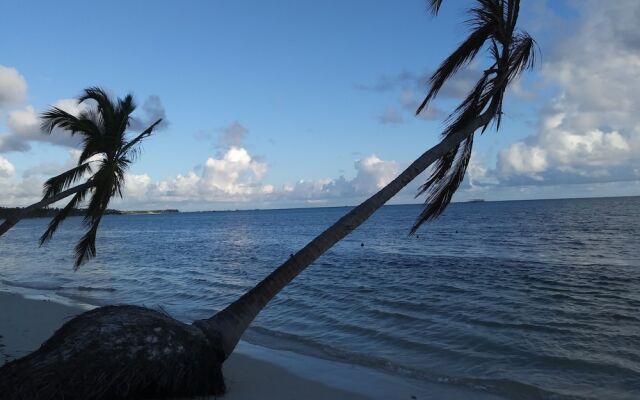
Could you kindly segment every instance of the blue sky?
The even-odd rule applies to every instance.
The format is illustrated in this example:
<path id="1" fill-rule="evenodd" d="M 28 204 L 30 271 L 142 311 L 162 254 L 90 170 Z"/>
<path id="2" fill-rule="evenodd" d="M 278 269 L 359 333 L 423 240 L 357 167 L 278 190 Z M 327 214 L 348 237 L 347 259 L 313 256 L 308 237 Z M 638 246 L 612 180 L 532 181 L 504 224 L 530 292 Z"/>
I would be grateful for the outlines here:
<path id="1" fill-rule="evenodd" d="M 123 208 L 176 207 L 183 209 L 217 209 L 352 204 L 364 199 L 437 141 L 442 121 L 483 66 L 481 58 L 460 74 L 426 119 L 412 116 L 416 101 L 427 91 L 426 77 L 466 35 L 463 9 L 473 1 L 446 2 L 439 18 L 429 16 L 424 1 L 335 1 L 308 2 L 290 1 L 206 1 L 182 3 L 165 1 L 61 2 L 5 1 L 0 32 L 0 108 L 0 194 L 1 204 L 22 205 L 36 199 L 45 177 L 72 165 L 74 153 L 67 138 L 41 138 L 29 118 L 61 100 L 74 98 L 86 86 L 99 85 L 120 96 L 132 91 L 138 100 L 140 119 L 165 114 L 170 124 L 146 142 L 141 159 L 132 167 L 128 196 L 115 204 Z M 633 117 L 635 88 L 625 88 L 627 113 L 604 101 L 594 105 L 584 100 L 586 94 L 599 95 L 597 86 L 585 94 L 592 76 L 630 69 L 622 65 L 599 66 L 583 46 L 614 42 L 611 56 L 634 53 L 636 36 L 617 18 L 617 28 L 603 31 L 601 19 L 638 12 L 635 2 L 617 2 L 604 14 L 594 2 L 524 1 L 520 25 L 538 40 L 543 60 L 508 95 L 501 132 L 490 131 L 477 140 L 467 182 L 457 195 L 458 201 L 471 198 L 506 199 L 640 194 L 637 154 L 639 129 Z M 415 184 L 400 195 L 398 202 L 412 201 Z M 151 98 L 156 101 L 147 116 L 142 105 Z M 626 85 L 622 71 L 619 84 Z"/>

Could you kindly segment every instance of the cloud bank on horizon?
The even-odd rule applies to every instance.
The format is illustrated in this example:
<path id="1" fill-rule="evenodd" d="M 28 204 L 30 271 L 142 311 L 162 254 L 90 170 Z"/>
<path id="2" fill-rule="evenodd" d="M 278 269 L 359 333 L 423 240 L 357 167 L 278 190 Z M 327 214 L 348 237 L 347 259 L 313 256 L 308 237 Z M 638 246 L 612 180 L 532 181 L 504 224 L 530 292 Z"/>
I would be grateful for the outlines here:
<path id="1" fill-rule="evenodd" d="M 640 3 L 633 0 L 613 2 L 583 2 L 575 21 L 575 31 L 544 49 L 544 58 L 536 78 L 553 89 L 547 99 L 543 99 L 531 134 L 496 150 L 495 157 L 488 159 L 475 153 L 458 198 L 508 198 L 551 197 L 559 185 L 576 185 L 576 195 L 640 194 L 640 79 L 640 34 L 636 27 L 640 9 Z M 115 201 L 114 206 L 126 209 L 153 208 L 178 208 L 186 210 L 245 208 L 270 208 L 315 205 L 338 205 L 355 204 L 384 186 L 412 160 L 385 160 L 372 153 L 353 161 L 353 169 L 342 176 L 308 180 L 291 169 L 289 183 L 269 184 L 270 160 L 251 153 L 245 142 L 251 130 L 236 119 L 216 134 L 195 133 L 196 139 L 214 143 L 215 153 L 204 159 L 198 167 L 161 179 L 153 179 L 153 171 L 128 175 L 124 200 Z M 73 165 L 77 156 L 78 140 L 62 132 L 46 135 L 39 132 L 38 112 L 34 106 L 25 103 L 28 98 L 27 81 L 16 68 L 0 65 L 0 118 L 4 119 L 5 132 L 0 131 L 0 189 L 2 205 L 20 206 L 38 200 L 44 179 Z M 396 93 L 396 100 L 376 116 L 379 123 L 400 126 L 411 118 L 426 74 L 400 72 L 387 75 L 368 85 L 357 85 L 357 89 L 387 96 Z M 29 153 L 35 143 L 57 146 L 68 150 L 68 158 L 58 163 L 44 163 L 22 168 L 22 175 L 10 160 L 12 154 Z M 158 118 L 166 119 L 167 115 L 159 96 L 149 96 L 132 122 L 132 130 L 139 130 Z M 445 101 L 458 99 L 470 86 L 478 72 L 477 67 L 473 65 L 461 72 L 457 80 L 443 91 Z M 541 85 L 533 87 L 517 85 L 511 90 L 508 101 L 528 103 Z M 447 104 L 438 104 L 420 117 L 426 120 L 443 120 Z M 53 104 L 75 114 L 84 106 L 70 99 L 61 99 Z M 419 180 L 399 194 L 396 202 L 412 202 Z"/>
<path id="2" fill-rule="evenodd" d="M 541 113 L 536 133 L 500 151 L 497 163 L 497 174 L 501 182 L 516 185 L 542 185 L 552 183 L 595 183 L 617 181 L 638 181 L 640 176 L 640 122 L 638 115 L 640 104 L 640 35 L 636 24 L 640 15 L 640 3 L 633 1 L 598 2 L 590 1 L 576 33 L 562 41 L 551 51 L 542 69 L 543 77 L 558 86 L 560 92 L 551 99 Z"/>

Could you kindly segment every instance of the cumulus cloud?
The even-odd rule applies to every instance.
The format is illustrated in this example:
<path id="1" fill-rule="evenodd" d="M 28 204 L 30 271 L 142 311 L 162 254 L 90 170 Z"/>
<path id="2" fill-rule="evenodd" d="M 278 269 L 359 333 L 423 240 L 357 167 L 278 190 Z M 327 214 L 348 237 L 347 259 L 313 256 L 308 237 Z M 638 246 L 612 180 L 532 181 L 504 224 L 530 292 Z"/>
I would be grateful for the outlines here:
<path id="1" fill-rule="evenodd" d="M 0 206 L 24 206 L 37 200 L 41 192 L 42 181 L 35 178 L 21 179 L 17 179 L 16 174 L 16 169 L 12 163 L 4 157 L 0 156 L 0 199 L 1 203 Z"/>
<path id="2" fill-rule="evenodd" d="M 257 160 L 248 153 L 246 149 L 238 147 L 231 147 L 219 158 L 209 157 L 204 163 L 200 175 L 193 171 L 154 183 L 152 183 L 148 175 L 132 175 L 133 183 L 127 183 L 126 194 L 136 197 L 138 201 L 154 198 L 167 203 L 196 203 L 241 201 L 254 195 L 269 192 L 269 187 L 260 182 L 267 170 L 266 164 Z"/>
<path id="3" fill-rule="evenodd" d="M 198 172 L 191 171 L 154 182 L 148 173 L 137 174 L 129 172 L 126 176 L 123 199 L 116 198 L 111 206 L 123 209 L 179 208 L 183 210 L 202 210 L 226 208 L 273 207 L 315 205 L 334 205 L 355 204 L 385 186 L 399 173 L 400 165 L 394 161 L 384 160 L 374 154 L 362 158 L 354 162 L 355 175 L 349 179 L 343 177 L 308 180 L 304 179 L 277 185 L 267 182 L 268 164 L 252 155 L 245 148 L 232 146 L 218 156 L 206 158 Z M 18 178 L 15 168 L 7 159 L 0 157 L 0 189 L 2 206 L 24 206 L 39 200 L 41 196 L 42 184 L 46 179 L 76 165 L 79 150 L 70 149 L 66 160 L 60 163 L 43 163 L 24 170 Z"/>
<path id="4" fill-rule="evenodd" d="M 0 178 L 8 178 L 12 177 L 15 173 L 15 167 L 6 159 L 0 156 Z"/>
<path id="5" fill-rule="evenodd" d="M 38 142 L 54 144 L 65 147 L 77 148 L 81 142 L 81 138 L 70 134 L 62 129 L 56 129 L 50 134 L 44 134 L 40 129 L 39 113 L 33 106 L 29 105 L 19 108 L 7 108 L 26 98 L 26 83 L 21 75 L 15 69 L 0 66 L 0 111 L 5 107 L 9 111 L 6 118 L 6 124 L 8 132 L 0 134 L 0 153 L 13 152 L 26 152 L 30 150 L 32 143 Z M 159 126 L 160 129 L 166 128 L 169 124 L 163 104 L 158 96 L 152 95 L 147 98 L 141 108 L 141 112 L 133 116 L 130 125 L 130 130 L 139 131 L 144 129 L 159 119 L 164 119 Z M 81 111 L 91 107 L 90 101 L 80 104 L 74 99 L 62 99 L 57 101 L 53 105 L 73 115 L 78 115 Z"/>
<path id="6" fill-rule="evenodd" d="M 23 101 L 26 99 L 27 85 L 23 76 L 14 68 L 0 65 L 0 111 L 7 107 Z"/>
<path id="7" fill-rule="evenodd" d="M 637 29 L 637 17 L 640 13 L 640 3 L 632 0 L 622 0 L 606 3 L 591 1 L 581 4 L 582 13 L 577 32 L 558 43 L 543 66 L 543 76 L 557 85 L 559 92 L 543 111 L 535 134 L 500 151 L 497 162 L 497 173 L 504 182 L 515 184 L 529 183 L 550 184 L 562 182 L 598 182 L 636 180 L 639 176 L 635 173 L 640 167 L 640 122 L 637 116 L 640 107 L 640 53 L 640 33 Z"/>
<path id="8" fill-rule="evenodd" d="M 8 114 L 7 125 L 10 133 L 0 136 L 0 152 L 8 152 L 12 151 L 23 152 L 29 151 L 31 147 L 30 143 L 35 142 L 42 142 L 71 147 L 78 147 L 81 138 L 72 136 L 67 132 L 57 129 L 50 134 L 44 134 L 40 129 L 40 120 L 38 114 L 32 106 L 27 106 L 24 108 L 12 111 Z M 85 106 L 78 104 L 74 99 L 64 99 L 56 102 L 54 106 L 62 109 L 76 116 Z"/>
<path id="9" fill-rule="evenodd" d="M 201 172 L 192 171 L 159 181 L 153 182 L 147 174 L 127 176 L 124 199 L 115 203 L 118 207 L 131 208 L 177 207 L 185 210 L 226 208 L 233 204 L 234 207 L 255 207 L 339 204 L 352 203 L 358 201 L 382 188 L 396 176 L 399 170 L 399 164 L 393 161 L 385 161 L 374 155 L 362 158 L 354 163 L 356 174 L 351 180 L 342 177 L 310 180 L 300 179 L 294 182 L 276 185 L 265 182 L 268 165 L 252 156 L 245 148 L 232 146 L 219 157 L 209 157 L 203 164 Z"/>
<path id="10" fill-rule="evenodd" d="M 369 194 L 381 189 L 389 183 L 394 178 L 399 174 L 399 166 L 397 162 L 393 161 L 386 161 L 382 160 L 374 154 L 371 155 L 355 162 L 355 167 L 357 174 L 353 180 L 349 182 L 353 187 L 355 192 L 359 194 Z"/>

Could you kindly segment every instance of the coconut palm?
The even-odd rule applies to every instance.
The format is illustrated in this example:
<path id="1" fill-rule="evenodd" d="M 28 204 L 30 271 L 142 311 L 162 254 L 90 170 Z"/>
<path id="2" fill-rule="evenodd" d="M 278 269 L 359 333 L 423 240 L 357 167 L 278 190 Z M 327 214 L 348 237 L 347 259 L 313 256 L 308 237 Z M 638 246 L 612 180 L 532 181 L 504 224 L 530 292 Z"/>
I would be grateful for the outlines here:
<path id="1" fill-rule="evenodd" d="M 461 68 L 469 64 L 483 48 L 488 48 L 490 63 L 471 91 L 449 117 L 440 143 L 427 151 L 384 188 L 356 207 L 313 240 L 240 298 L 208 320 L 196 321 L 196 325 L 212 331 L 220 332 L 224 354 L 228 356 L 232 352 L 243 333 L 256 316 L 277 293 L 322 254 L 360 225 L 410 182 L 431 165 L 436 163 L 428 179 L 420 188 L 418 195 L 426 194 L 426 201 L 422 211 L 411 229 L 412 234 L 425 222 L 435 218 L 442 214 L 464 177 L 471 154 L 474 133 L 480 128 L 483 132 L 493 121 L 497 130 L 500 125 L 504 95 L 509 83 L 518 77 L 522 71 L 533 66 L 535 42 L 526 32 L 517 31 L 516 26 L 519 10 L 519 0 L 478 0 L 470 12 L 471 33 L 430 77 L 430 88 L 424 100 L 417 109 L 417 113 L 423 111 L 436 96 L 445 83 Z M 431 0 L 430 6 L 435 15 L 439 11 L 442 0 Z"/>
<path id="2" fill-rule="evenodd" d="M 82 142 L 82 150 L 76 167 L 49 179 L 44 183 L 42 200 L 27 207 L 6 219 L 0 227 L 1 236 L 31 211 L 42 208 L 68 197 L 73 196 L 66 206 L 55 215 L 40 240 L 41 245 L 50 240 L 62 221 L 88 196 L 89 200 L 84 221 L 88 229 L 75 248 L 76 255 L 75 268 L 79 267 L 83 262 L 95 256 L 96 252 L 95 241 L 98 227 L 111 198 L 117 195 L 122 196 L 126 170 L 139 154 L 141 141 L 150 135 L 161 121 L 160 119 L 136 136 L 128 140 L 126 133 L 130 124 L 132 114 L 136 107 L 131 93 L 121 99 L 113 100 L 103 89 L 96 87 L 89 87 L 77 99 L 79 103 L 94 101 L 96 106 L 85 109 L 75 116 L 57 107 L 53 107 L 41 115 L 43 133 L 52 134 L 55 128 L 61 128 L 73 135 L 80 135 Z M 71 187 L 80 180 L 85 180 L 81 184 Z"/>
<path id="3" fill-rule="evenodd" d="M 37 351 L 0 369 L 0 389 L 13 388 L 29 398 L 111 398 L 191 395 L 198 394 L 222 394 L 225 389 L 220 366 L 233 351 L 243 333 L 256 316 L 277 293 L 322 254 L 360 225 L 405 186 L 435 162 L 435 166 L 418 194 L 426 194 L 425 206 L 412 228 L 412 233 L 425 222 L 441 214 L 463 178 L 470 158 L 474 133 L 478 130 L 486 130 L 492 122 L 499 127 L 505 90 L 520 73 L 533 64 L 534 41 L 526 33 L 515 30 L 519 8 L 519 0 L 476 0 L 470 18 L 471 33 L 431 76 L 429 90 L 418 112 L 426 108 L 443 86 L 459 69 L 467 65 L 483 49 L 488 49 L 489 63 L 476 85 L 450 116 L 441 142 L 424 153 L 387 186 L 352 210 L 276 269 L 267 277 L 233 303 L 210 318 L 187 325 L 170 318 L 162 313 L 135 306 L 113 306 L 100 308 L 81 315 L 67 323 Z M 430 1 L 432 12 L 437 13 L 443 1 Z"/>

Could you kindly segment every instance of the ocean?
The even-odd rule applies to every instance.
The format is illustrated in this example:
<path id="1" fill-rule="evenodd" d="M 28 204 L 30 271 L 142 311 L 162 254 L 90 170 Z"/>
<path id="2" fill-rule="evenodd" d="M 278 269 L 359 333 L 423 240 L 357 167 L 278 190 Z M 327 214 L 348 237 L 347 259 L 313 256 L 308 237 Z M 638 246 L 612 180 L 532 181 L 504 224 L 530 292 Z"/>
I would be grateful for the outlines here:
<path id="1" fill-rule="evenodd" d="M 419 211 L 420 205 L 386 206 L 307 269 L 270 303 L 243 338 L 250 343 L 355 364 L 426 382 L 439 382 L 516 399 L 640 399 L 640 197 L 461 203 L 452 204 L 440 219 L 423 227 L 415 237 L 407 234 Z M 130 303 L 162 309 L 184 322 L 207 317 L 227 305 L 348 211 L 349 207 L 300 209 L 105 216 L 98 237 L 98 258 L 73 271 L 73 248 L 80 235 L 80 218 L 70 218 L 47 246 L 38 247 L 37 239 L 46 227 L 47 219 L 23 220 L 0 240 L 0 290 L 96 305 Z"/>

